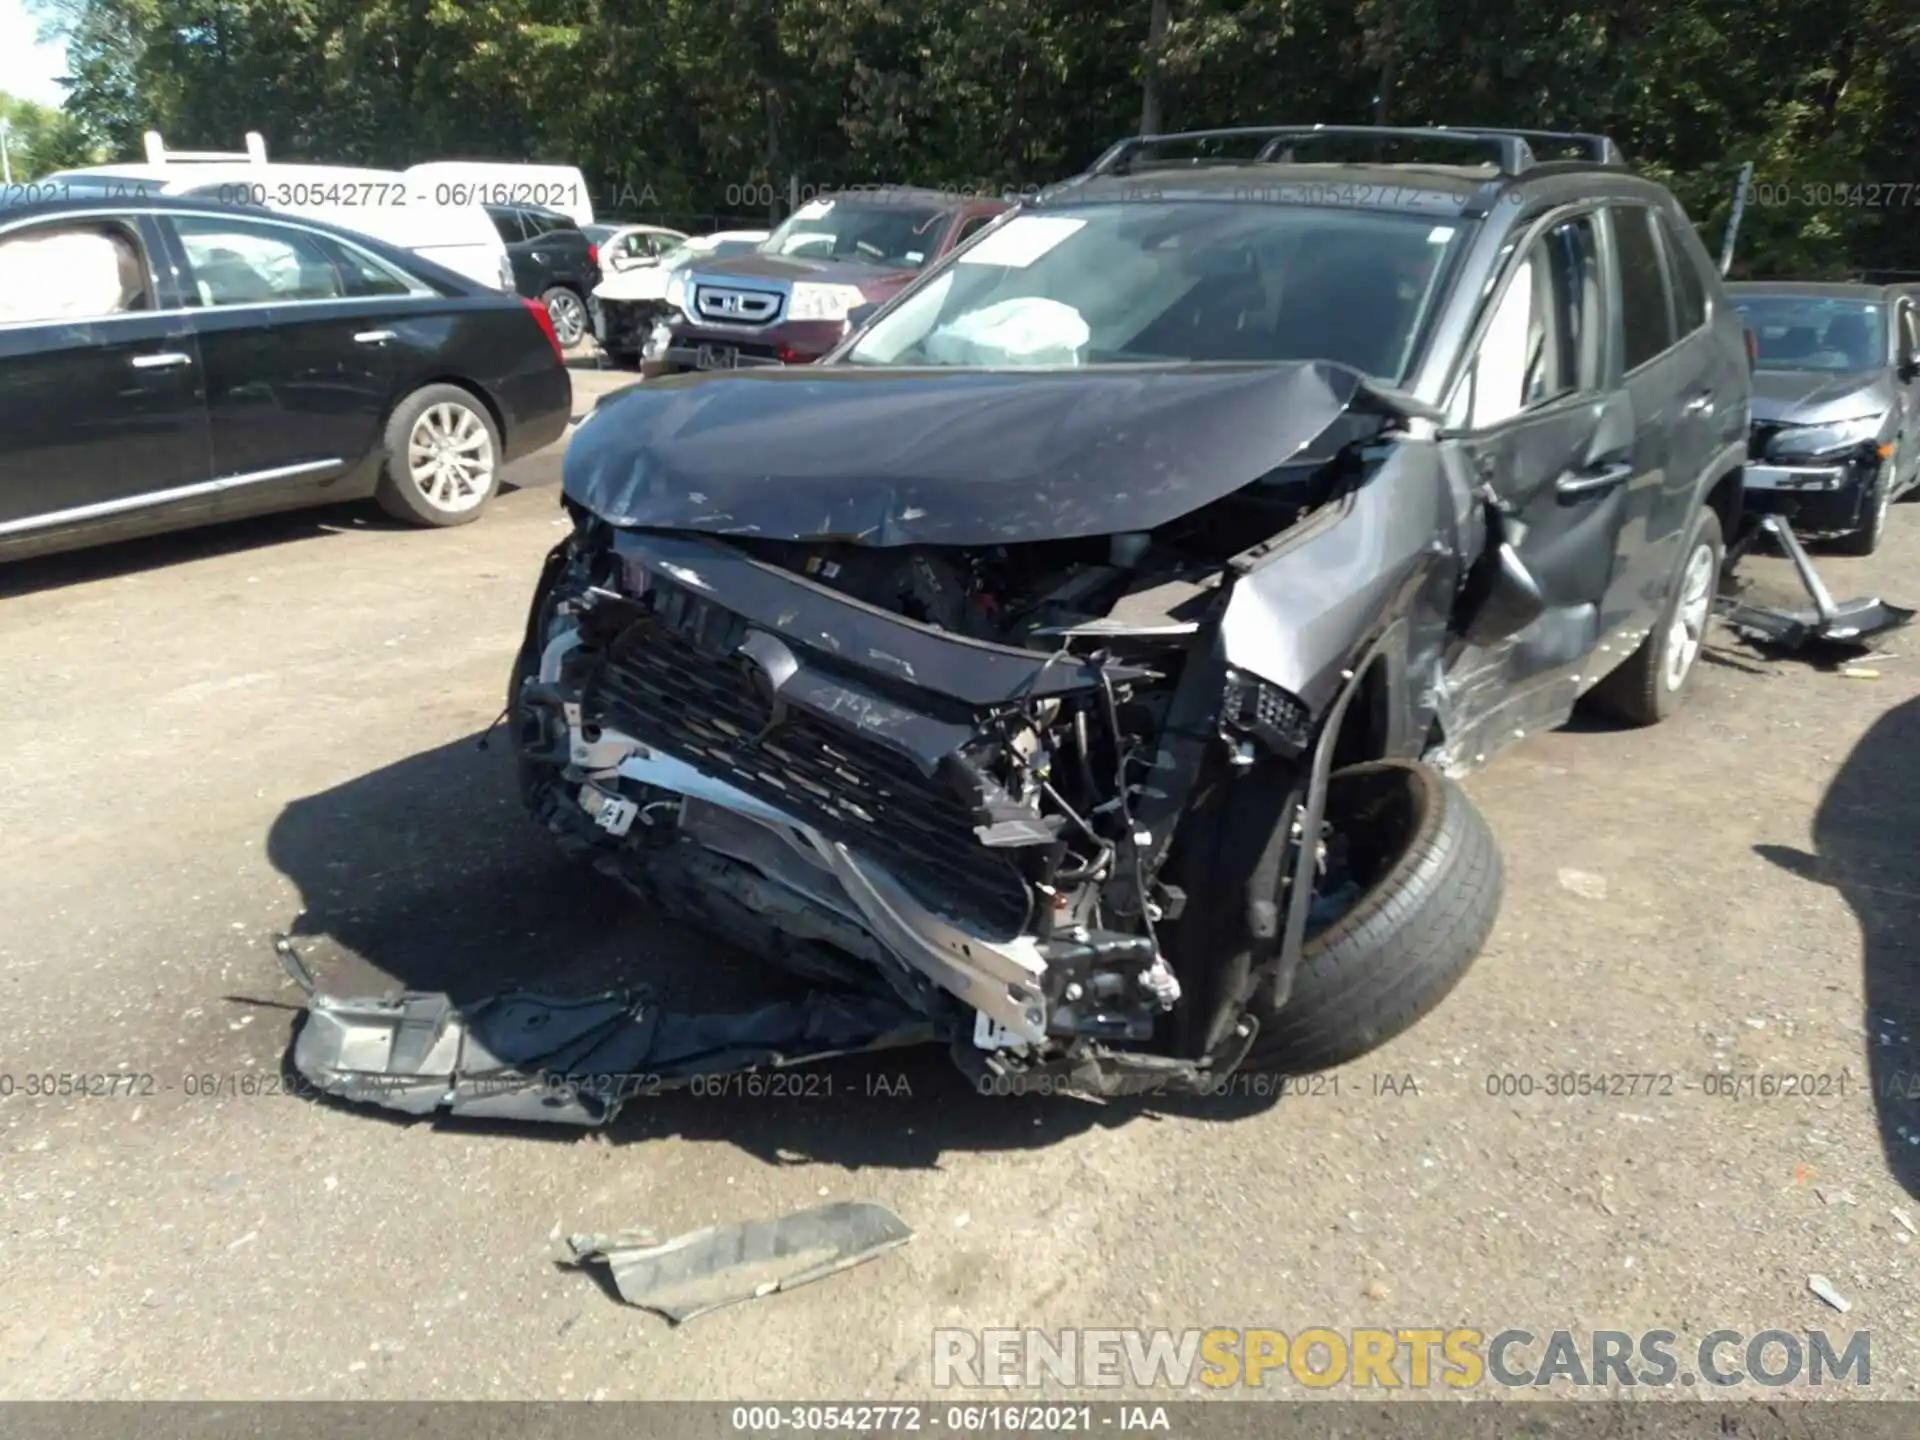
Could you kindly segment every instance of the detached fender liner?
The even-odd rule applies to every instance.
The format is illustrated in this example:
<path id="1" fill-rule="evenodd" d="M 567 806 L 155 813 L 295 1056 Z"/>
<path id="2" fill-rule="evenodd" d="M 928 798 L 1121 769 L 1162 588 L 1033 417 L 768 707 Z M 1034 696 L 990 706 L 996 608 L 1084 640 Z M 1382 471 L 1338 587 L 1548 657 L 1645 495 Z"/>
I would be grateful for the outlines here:
<path id="1" fill-rule="evenodd" d="M 813 993 L 804 999 L 733 1014 L 681 1014 L 659 1009 L 643 996 L 625 991 L 572 1000 L 512 991 L 458 1008 L 445 993 L 407 993 L 385 998 L 345 999 L 314 993 L 291 1056 L 296 1070 L 324 1093 L 421 1116 L 441 1110 L 465 1117 L 602 1125 L 612 1120 L 626 1100 L 663 1093 L 701 1076 L 804 1063 L 847 1053 L 923 1043 L 945 1037 L 933 1023 L 886 999 Z"/>

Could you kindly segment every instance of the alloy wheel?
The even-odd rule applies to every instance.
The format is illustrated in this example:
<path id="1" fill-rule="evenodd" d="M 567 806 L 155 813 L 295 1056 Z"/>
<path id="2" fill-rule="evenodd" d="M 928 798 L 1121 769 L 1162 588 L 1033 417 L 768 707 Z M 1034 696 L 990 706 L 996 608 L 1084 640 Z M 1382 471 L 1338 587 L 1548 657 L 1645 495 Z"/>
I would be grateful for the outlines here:
<path id="1" fill-rule="evenodd" d="M 585 334 L 588 318 L 584 307 L 578 297 L 570 291 L 562 290 L 552 295 L 548 303 L 548 313 L 558 339 L 563 348 L 570 348 L 579 342 Z"/>
<path id="2" fill-rule="evenodd" d="M 467 407 L 452 403 L 430 405 L 415 422 L 408 444 L 408 462 L 411 481 L 429 504 L 446 513 L 465 512 L 482 504 L 492 490 L 495 459 L 492 440 L 482 419 Z"/>
<path id="3" fill-rule="evenodd" d="M 1669 691 L 1679 691 L 1701 650 L 1711 609 L 1715 578 L 1714 552 L 1710 545 L 1700 543 L 1690 556 L 1682 577 L 1680 594 L 1667 637 L 1664 661 L 1664 681 Z"/>

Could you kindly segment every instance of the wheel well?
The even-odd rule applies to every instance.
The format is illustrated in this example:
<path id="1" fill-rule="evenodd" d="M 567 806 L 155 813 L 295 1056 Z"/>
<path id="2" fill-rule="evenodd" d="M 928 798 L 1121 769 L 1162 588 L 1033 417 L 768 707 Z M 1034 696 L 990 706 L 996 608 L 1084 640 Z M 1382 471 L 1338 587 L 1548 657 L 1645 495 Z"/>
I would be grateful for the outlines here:
<path id="1" fill-rule="evenodd" d="M 1743 493 L 1743 470 L 1736 466 L 1717 479 L 1705 497 L 1705 504 L 1715 512 L 1720 524 L 1724 542 L 1730 546 L 1735 539 L 1741 517 Z"/>
<path id="2" fill-rule="evenodd" d="M 464 391 L 479 401 L 486 411 L 493 424 L 503 449 L 507 443 L 507 430 L 502 414 L 493 398 L 482 389 L 464 378 L 453 376 L 441 376 L 424 379 L 396 399 L 383 420 L 383 430 L 399 407 L 422 390 L 435 385 L 443 385 Z"/>
<path id="3" fill-rule="evenodd" d="M 1374 656 L 1356 683 L 1355 692 L 1343 716 L 1335 743 L 1332 762 L 1335 769 L 1365 762 L 1387 758 L 1392 730 L 1389 715 L 1391 695 L 1385 654 Z"/>

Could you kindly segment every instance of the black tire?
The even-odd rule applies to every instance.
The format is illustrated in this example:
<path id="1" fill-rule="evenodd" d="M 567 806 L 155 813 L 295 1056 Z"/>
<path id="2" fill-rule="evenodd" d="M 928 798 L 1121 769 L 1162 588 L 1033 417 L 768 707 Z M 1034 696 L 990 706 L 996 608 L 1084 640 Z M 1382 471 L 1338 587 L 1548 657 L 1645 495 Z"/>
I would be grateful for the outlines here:
<path id="1" fill-rule="evenodd" d="M 1498 914 L 1503 890 L 1503 862 L 1491 829 L 1459 785 L 1428 765 L 1382 760 L 1337 771 L 1329 780 L 1327 818 L 1362 858 L 1366 879 L 1360 897 L 1325 929 L 1308 936 L 1287 1002 L 1265 1016 L 1243 1069 L 1305 1074 L 1348 1063 L 1407 1030 L 1436 1007 L 1461 979 L 1483 947 Z"/>
<path id="2" fill-rule="evenodd" d="M 1866 516 L 1865 523 L 1857 529 L 1832 538 L 1827 546 L 1834 554 L 1861 557 L 1870 556 L 1878 550 L 1884 537 L 1891 498 L 1889 492 L 1894 479 L 1893 465 L 1884 463 L 1879 469 L 1867 494 L 1863 497 L 1862 506 Z"/>
<path id="3" fill-rule="evenodd" d="M 1632 725 L 1652 725 L 1665 719 L 1679 707 L 1686 683 L 1697 667 L 1698 654 L 1713 614 L 1713 599 L 1724 568 L 1725 548 L 1718 516 L 1711 508 L 1700 508 L 1683 546 L 1677 577 L 1658 620 L 1633 654 L 1590 691 L 1586 699 L 1597 709 Z M 1668 662 L 1677 639 L 1674 625 L 1688 594 L 1696 557 L 1703 546 L 1708 550 L 1706 610 L 1693 637 L 1694 651 L 1675 681 Z"/>
<path id="4" fill-rule="evenodd" d="M 478 518 L 499 487 L 503 454 L 500 434 L 484 403 L 469 391 L 447 383 L 426 386 L 405 398 L 390 415 L 384 436 L 385 462 L 375 498 L 384 511 L 396 519 L 427 527 L 447 527 L 469 523 Z M 459 483 L 457 496 L 452 486 L 444 487 L 450 503 L 442 503 L 434 496 L 438 481 L 424 481 L 415 475 L 409 454 L 418 428 L 436 429 L 443 417 L 471 417 L 452 422 L 464 438 L 484 434 L 485 473 Z"/>

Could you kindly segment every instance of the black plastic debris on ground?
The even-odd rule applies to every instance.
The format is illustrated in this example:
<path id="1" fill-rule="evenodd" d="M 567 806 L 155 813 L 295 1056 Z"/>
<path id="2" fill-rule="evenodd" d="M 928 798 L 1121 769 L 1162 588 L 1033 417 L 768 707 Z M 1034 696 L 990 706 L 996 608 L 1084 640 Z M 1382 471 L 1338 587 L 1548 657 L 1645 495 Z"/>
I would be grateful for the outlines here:
<path id="1" fill-rule="evenodd" d="M 1772 537 L 1786 555 L 1813 603 L 1810 609 L 1788 610 L 1749 605 L 1727 596 L 1720 599 L 1715 608 L 1724 622 L 1743 638 L 1765 648 L 1788 652 L 1825 650 L 1840 655 L 1856 655 L 1871 648 L 1876 637 L 1911 623 L 1917 612 L 1870 597 L 1834 602 L 1799 540 L 1784 517 L 1770 514 L 1759 521 L 1759 533 Z"/>
<path id="2" fill-rule="evenodd" d="M 611 1121 L 626 1101 L 671 1089 L 701 1076 L 802 1064 L 853 1053 L 944 1039 L 934 1023 L 887 998 L 816 993 L 742 1012 L 691 1015 L 661 1009 L 642 991 L 618 991 L 577 1000 L 510 991 L 460 1008 L 446 994 L 410 992 L 386 997 L 341 998 L 323 994 L 284 938 L 275 944 L 282 963 L 310 997 L 292 1055 L 294 1069 L 324 1093 L 421 1116 L 443 1110 L 458 1116 L 599 1126 Z"/>
<path id="3" fill-rule="evenodd" d="M 649 1235 L 626 1232 L 611 1236 L 575 1235 L 567 1238 L 567 1265 L 606 1264 L 617 1292 L 626 1303 L 657 1312 L 677 1324 L 726 1305 L 792 1289 L 855 1266 L 906 1243 L 914 1232 L 886 1207 L 871 1202 L 838 1202 L 774 1218 L 707 1228 L 655 1244 Z"/>

